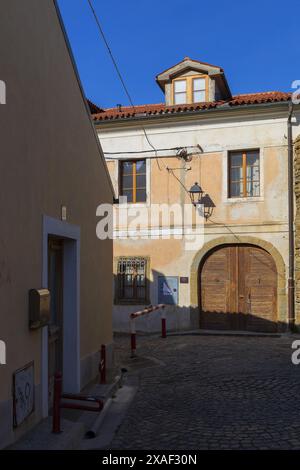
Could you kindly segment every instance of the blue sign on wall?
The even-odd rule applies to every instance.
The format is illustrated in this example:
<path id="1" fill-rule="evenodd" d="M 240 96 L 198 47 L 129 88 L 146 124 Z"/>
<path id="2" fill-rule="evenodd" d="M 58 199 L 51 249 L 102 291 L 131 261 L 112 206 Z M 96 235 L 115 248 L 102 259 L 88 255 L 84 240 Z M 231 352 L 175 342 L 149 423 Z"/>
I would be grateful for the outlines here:
<path id="1" fill-rule="evenodd" d="M 158 303 L 161 303 L 174 305 L 178 304 L 178 277 L 174 276 L 159 276 L 158 279 Z"/>

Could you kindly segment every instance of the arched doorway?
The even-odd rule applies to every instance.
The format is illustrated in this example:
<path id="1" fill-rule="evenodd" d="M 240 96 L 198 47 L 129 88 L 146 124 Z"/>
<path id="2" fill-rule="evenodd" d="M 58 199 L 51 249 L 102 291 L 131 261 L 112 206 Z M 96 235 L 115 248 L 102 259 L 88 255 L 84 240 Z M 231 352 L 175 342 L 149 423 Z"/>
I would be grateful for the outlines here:
<path id="1" fill-rule="evenodd" d="M 198 282 L 199 303 L 200 311 L 200 327 L 206 329 L 248 330 L 254 331 L 277 332 L 277 269 L 273 257 L 265 250 L 258 246 L 247 244 L 226 244 L 215 248 L 207 253 L 199 265 Z"/>

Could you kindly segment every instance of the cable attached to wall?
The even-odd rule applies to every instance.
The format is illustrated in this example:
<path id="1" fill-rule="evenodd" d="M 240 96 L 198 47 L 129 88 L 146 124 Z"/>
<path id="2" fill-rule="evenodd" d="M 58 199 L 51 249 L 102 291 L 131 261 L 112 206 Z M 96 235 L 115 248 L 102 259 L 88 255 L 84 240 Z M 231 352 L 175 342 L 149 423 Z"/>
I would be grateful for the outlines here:
<path id="1" fill-rule="evenodd" d="M 117 63 L 117 62 L 112 52 L 103 30 L 96 12 L 94 8 L 91 0 L 87 0 L 92 12 L 99 30 L 101 36 L 107 49 L 113 63 L 115 69 L 128 99 L 135 112 L 136 112 L 136 109 L 130 94 Z M 157 150 L 151 142 L 144 127 L 141 124 L 141 128 L 149 145 L 155 153 L 155 156 L 159 170 L 161 169 L 158 159 Z"/>

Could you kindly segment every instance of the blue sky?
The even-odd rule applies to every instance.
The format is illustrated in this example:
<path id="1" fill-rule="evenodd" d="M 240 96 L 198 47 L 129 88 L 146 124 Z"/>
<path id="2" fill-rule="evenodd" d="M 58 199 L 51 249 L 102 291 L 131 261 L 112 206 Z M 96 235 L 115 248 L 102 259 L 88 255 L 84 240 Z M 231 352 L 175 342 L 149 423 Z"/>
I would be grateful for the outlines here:
<path id="1" fill-rule="evenodd" d="M 133 100 L 134 104 L 153 103 L 163 102 L 164 96 L 154 80 L 157 74 L 178 62 L 187 56 L 223 67 L 233 94 L 276 90 L 291 91 L 291 82 L 300 78 L 300 59 L 299 24 L 300 4 L 299 0 L 284 2 L 276 0 L 254 0 L 250 1 L 224 0 L 203 1 L 199 0 L 92 0 L 113 53 L 118 63 Z M 87 0 L 58 0 L 64 22 L 87 97 L 102 107 L 111 107 L 119 103 L 127 105 L 128 101 L 116 74 L 107 51 L 100 37 Z"/>

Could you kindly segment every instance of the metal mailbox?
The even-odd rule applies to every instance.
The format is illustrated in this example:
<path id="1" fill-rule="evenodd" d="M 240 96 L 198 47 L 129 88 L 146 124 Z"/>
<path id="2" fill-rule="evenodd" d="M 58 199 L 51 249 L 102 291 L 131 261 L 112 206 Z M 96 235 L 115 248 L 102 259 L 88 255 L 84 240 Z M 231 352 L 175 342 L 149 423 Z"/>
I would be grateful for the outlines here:
<path id="1" fill-rule="evenodd" d="M 46 325 L 50 320 L 50 293 L 48 289 L 31 289 L 29 292 L 29 329 L 37 329 L 42 327 Z"/>

